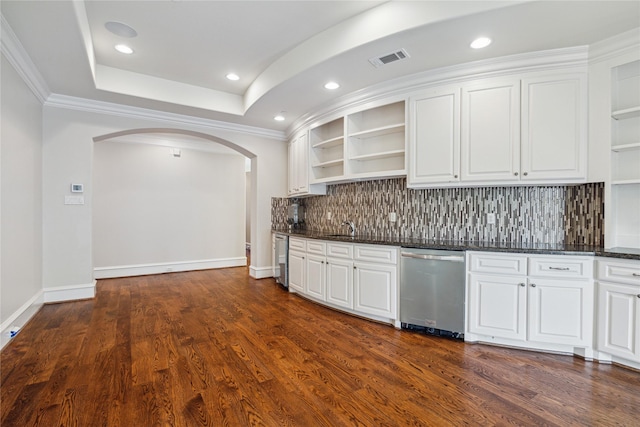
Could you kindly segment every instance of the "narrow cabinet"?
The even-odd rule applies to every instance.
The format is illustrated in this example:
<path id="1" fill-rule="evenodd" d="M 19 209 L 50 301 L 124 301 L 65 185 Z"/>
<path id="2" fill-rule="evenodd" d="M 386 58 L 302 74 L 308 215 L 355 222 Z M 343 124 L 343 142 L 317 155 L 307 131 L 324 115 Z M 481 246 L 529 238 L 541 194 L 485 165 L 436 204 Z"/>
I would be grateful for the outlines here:
<path id="1" fill-rule="evenodd" d="M 410 97 L 410 123 L 408 181 L 409 186 L 443 182 L 447 183 L 459 181 L 460 153 L 460 87 L 447 87 L 428 90 Z"/>
<path id="2" fill-rule="evenodd" d="M 326 184 L 316 184 L 310 185 L 309 180 L 309 161 L 308 132 L 300 132 L 293 137 L 289 143 L 288 148 L 288 196 L 303 196 L 313 194 L 326 194 Z"/>
<path id="3" fill-rule="evenodd" d="M 574 179 L 584 178 L 586 174 L 587 137 L 586 132 L 587 109 L 586 92 L 586 73 L 528 78 L 522 79 L 521 165 L 521 180 Z"/>
<path id="4" fill-rule="evenodd" d="M 519 142 L 520 132 L 520 81 L 516 79 L 501 79 L 474 82 L 462 88 L 461 151 L 461 172 L 462 180 L 468 182 L 476 181 L 483 182 L 512 180 L 518 179 L 519 173 L 520 146 Z"/>
<path id="5" fill-rule="evenodd" d="M 289 255 L 289 285 L 290 289 L 304 293 L 305 291 L 306 267 L 305 252 L 290 250 Z"/>
<path id="6" fill-rule="evenodd" d="M 328 258 L 326 268 L 327 285 L 326 294 L 326 301 L 332 304 L 353 310 L 353 261 L 345 259 L 333 258 Z"/>

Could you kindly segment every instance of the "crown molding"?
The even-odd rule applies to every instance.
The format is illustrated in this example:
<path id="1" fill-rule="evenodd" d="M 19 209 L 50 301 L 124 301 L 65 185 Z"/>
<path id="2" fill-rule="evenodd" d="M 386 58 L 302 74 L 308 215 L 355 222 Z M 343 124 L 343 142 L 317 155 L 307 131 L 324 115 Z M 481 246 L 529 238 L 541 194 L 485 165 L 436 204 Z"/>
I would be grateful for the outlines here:
<path id="1" fill-rule="evenodd" d="M 391 80 L 351 93 L 302 116 L 290 127 L 289 135 L 293 134 L 312 123 L 321 123 L 346 114 L 350 111 L 356 111 L 366 104 L 379 102 L 384 99 L 406 96 L 415 91 L 438 85 L 460 84 L 470 80 L 495 77 L 532 72 L 563 70 L 570 68 L 583 68 L 587 73 L 589 46 L 572 47 L 524 53 L 476 61 L 434 69 Z"/>
<path id="2" fill-rule="evenodd" d="M 182 125 L 195 126 L 203 128 L 236 132 L 244 134 L 282 141 L 286 141 L 286 136 L 284 132 L 262 128 L 200 118 L 197 117 L 148 109 L 101 101 L 92 100 L 64 95 L 56 94 L 51 94 L 44 103 L 45 106 L 50 107 L 125 117 L 149 120 L 175 125 Z"/>
<path id="3" fill-rule="evenodd" d="M 51 92 L 47 84 L 14 32 L 2 14 L 0 14 L 0 36 L 1 52 L 13 67 L 42 105 L 49 96 Z"/>
<path id="4" fill-rule="evenodd" d="M 631 51 L 640 52 L 640 27 L 639 27 L 593 44 L 589 46 L 589 58 L 591 63 L 595 63 L 605 61 Z"/>

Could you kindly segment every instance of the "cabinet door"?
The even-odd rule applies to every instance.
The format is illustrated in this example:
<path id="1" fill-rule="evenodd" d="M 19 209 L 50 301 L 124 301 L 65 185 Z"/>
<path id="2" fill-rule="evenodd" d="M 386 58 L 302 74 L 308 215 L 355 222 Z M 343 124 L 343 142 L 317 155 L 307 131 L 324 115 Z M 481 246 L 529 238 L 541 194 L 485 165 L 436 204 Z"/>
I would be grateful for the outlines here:
<path id="1" fill-rule="evenodd" d="M 586 160 L 587 140 L 586 136 L 587 118 L 587 91 L 586 75 L 550 76 L 522 80 L 522 122 L 521 145 L 521 180 L 553 179 L 586 179 Z"/>
<path id="2" fill-rule="evenodd" d="M 518 340 L 526 341 L 526 310 L 527 306 L 526 299 L 526 277 L 493 276 L 476 274 L 470 274 L 468 285 L 469 289 L 468 300 L 469 305 L 468 310 L 469 331 L 474 333 Z"/>
<path id="3" fill-rule="evenodd" d="M 409 167 L 408 185 L 411 186 L 445 182 L 459 182 L 460 152 L 460 88 L 443 88 L 429 91 L 417 96 L 411 97 L 410 104 Z"/>
<path id="4" fill-rule="evenodd" d="M 537 279 L 531 278 L 529 284 L 529 292 L 528 296 L 529 306 L 528 331 L 528 339 L 532 341 L 582 346 L 591 346 L 593 339 L 593 282 L 586 280 L 575 281 L 563 280 Z"/>
<path id="5" fill-rule="evenodd" d="M 289 254 L 289 289 L 303 293 L 305 292 L 306 261 L 304 252 L 290 251 Z"/>
<path id="6" fill-rule="evenodd" d="M 354 295 L 354 309 L 361 312 L 380 316 L 392 319 L 396 319 L 397 307 L 397 266 L 393 265 L 379 265 L 363 263 L 354 263 L 354 286 L 355 290 Z"/>
<path id="7" fill-rule="evenodd" d="M 292 195 L 297 193 L 297 184 L 298 180 L 296 163 L 297 165 L 296 152 L 296 139 L 292 139 L 288 145 L 288 194 Z"/>
<path id="8" fill-rule="evenodd" d="M 519 79 L 501 79 L 481 82 L 462 88 L 461 159 L 461 181 L 513 181 L 519 179 L 520 149 L 520 92 Z"/>
<path id="9" fill-rule="evenodd" d="M 327 286 L 326 297 L 326 301 L 346 308 L 353 309 L 353 262 L 348 260 L 328 258 L 327 261 L 327 273 L 326 282 Z"/>
<path id="10" fill-rule="evenodd" d="M 307 193 L 309 190 L 309 184 L 308 145 L 308 141 L 307 132 L 300 134 L 296 141 L 296 171 L 297 181 L 296 185 L 299 193 Z"/>
<path id="11" fill-rule="evenodd" d="M 598 287 L 598 350 L 640 363 L 640 287 L 599 282 Z"/>
<path id="12" fill-rule="evenodd" d="M 325 300 L 325 277 L 326 271 L 325 262 L 325 258 L 321 256 L 307 254 L 306 277 L 306 294 L 316 299 Z"/>

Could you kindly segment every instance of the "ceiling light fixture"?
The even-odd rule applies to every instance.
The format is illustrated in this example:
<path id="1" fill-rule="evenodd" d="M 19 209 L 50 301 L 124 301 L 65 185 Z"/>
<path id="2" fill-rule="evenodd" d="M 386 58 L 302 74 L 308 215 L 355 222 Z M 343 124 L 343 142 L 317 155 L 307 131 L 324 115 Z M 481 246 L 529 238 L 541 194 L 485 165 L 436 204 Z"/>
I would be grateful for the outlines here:
<path id="1" fill-rule="evenodd" d="M 126 45 L 122 44 L 119 44 L 115 46 L 115 49 L 119 52 L 125 54 L 131 54 L 133 53 L 133 49 L 130 47 Z"/>
<path id="2" fill-rule="evenodd" d="M 486 47 L 491 44 L 492 40 L 490 38 L 486 37 L 479 37 L 474 40 L 470 45 L 471 48 L 476 49 L 480 49 Z"/>
<path id="3" fill-rule="evenodd" d="M 284 121 L 285 119 L 284 115 L 285 114 L 281 113 L 279 114 L 275 116 L 274 115 L 274 120 L 279 121 Z"/>
<path id="4" fill-rule="evenodd" d="M 233 73 L 230 73 L 226 75 L 226 77 L 228 80 L 235 81 L 239 80 L 240 78 L 237 74 Z"/>
<path id="5" fill-rule="evenodd" d="M 331 82 L 327 82 L 324 86 L 325 89 L 332 90 L 338 89 L 340 86 L 339 84 L 333 81 L 329 81 Z"/>
<path id="6" fill-rule="evenodd" d="M 105 23 L 105 28 L 112 33 L 119 36 L 128 38 L 132 38 L 137 36 L 136 30 L 129 26 L 120 22 L 110 21 Z"/>

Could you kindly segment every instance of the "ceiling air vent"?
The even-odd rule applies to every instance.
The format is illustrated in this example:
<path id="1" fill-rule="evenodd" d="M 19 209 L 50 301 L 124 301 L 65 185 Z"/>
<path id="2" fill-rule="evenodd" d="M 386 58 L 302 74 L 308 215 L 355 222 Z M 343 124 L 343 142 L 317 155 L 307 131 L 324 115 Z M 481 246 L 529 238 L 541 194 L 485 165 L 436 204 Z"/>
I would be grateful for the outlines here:
<path id="1" fill-rule="evenodd" d="M 408 53 L 403 49 L 401 49 L 396 51 L 383 55 L 369 59 L 369 62 L 377 68 L 378 67 L 397 61 L 405 59 L 410 57 Z"/>

